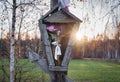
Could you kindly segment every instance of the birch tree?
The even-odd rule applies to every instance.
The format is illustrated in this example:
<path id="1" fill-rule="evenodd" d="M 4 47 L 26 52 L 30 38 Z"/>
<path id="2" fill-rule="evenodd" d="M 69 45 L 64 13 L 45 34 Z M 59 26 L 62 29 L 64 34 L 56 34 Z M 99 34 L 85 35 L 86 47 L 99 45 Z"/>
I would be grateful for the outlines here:
<path id="1" fill-rule="evenodd" d="M 13 0 L 12 9 L 12 26 L 11 33 L 10 48 L 10 82 L 14 82 L 16 80 L 14 78 L 15 74 L 14 76 L 15 72 L 15 68 L 14 64 L 15 56 L 14 58 L 15 52 L 15 28 L 17 27 L 15 27 L 17 20 L 16 22 L 17 18 L 16 20 L 17 16 L 17 13 L 18 15 L 17 10 L 20 6 L 21 13 L 22 12 L 25 12 L 24 11 L 24 10 L 22 6 L 25 6 L 23 7 L 28 6 L 33 6 L 34 7 L 36 4 L 40 5 L 41 1 L 37 0 L 28 0 L 24 1 L 20 0 L 20 2 L 18 1 L 17 3 L 17 0 Z M 29 8 L 28 10 L 30 10 L 30 12 L 29 12 L 24 16 L 23 17 L 23 13 L 22 14 L 22 15 L 19 28 L 19 33 L 18 38 L 20 41 L 20 32 L 22 25 L 23 18 L 25 18 L 25 16 L 33 10 L 33 7 L 31 11 Z M 19 51 L 19 55 L 20 57 L 20 53 Z"/>
<path id="2" fill-rule="evenodd" d="M 15 42 L 14 35 L 15 29 L 16 15 L 16 0 L 13 0 L 13 4 L 12 15 L 12 27 L 11 32 L 10 45 L 10 82 L 14 82 L 14 75 L 15 71 L 14 64 L 14 58 L 15 60 L 14 56 L 14 52 Z"/>

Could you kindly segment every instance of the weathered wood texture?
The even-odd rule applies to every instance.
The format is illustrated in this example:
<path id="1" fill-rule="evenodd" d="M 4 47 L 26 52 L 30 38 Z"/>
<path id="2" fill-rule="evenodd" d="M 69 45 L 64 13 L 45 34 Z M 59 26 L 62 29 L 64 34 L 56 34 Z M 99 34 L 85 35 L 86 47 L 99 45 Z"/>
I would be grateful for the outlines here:
<path id="1" fill-rule="evenodd" d="M 71 38 L 68 43 L 68 45 L 66 49 L 64 57 L 62 62 L 62 66 L 67 66 L 68 65 L 71 53 L 73 41 L 72 43 Z"/>
<path id="2" fill-rule="evenodd" d="M 65 80 L 63 81 L 63 79 L 61 79 L 62 81 L 59 80 L 59 82 L 73 82 L 73 80 L 71 79 L 68 76 L 64 74 L 64 72 L 58 72 L 56 71 L 56 72 L 52 72 L 51 70 L 48 69 L 48 63 L 47 63 L 46 59 L 42 59 L 42 57 L 40 57 L 41 56 L 34 52 L 34 51 L 31 50 L 31 49 L 28 50 L 29 53 L 29 60 L 34 63 L 34 64 L 40 68 L 46 73 L 48 73 L 50 75 L 50 78 L 51 78 L 51 82 L 58 82 L 58 79 L 56 79 L 55 77 L 59 78 L 59 79 L 61 78 L 64 77 Z M 60 67 L 58 66 L 55 67 L 55 69 L 57 68 L 58 70 Z M 65 70 L 64 71 L 68 68 L 65 68 L 64 66 Z M 63 71 L 63 70 L 62 71 Z M 57 81 L 56 80 L 57 80 Z"/>
<path id="3" fill-rule="evenodd" d="M 69 41 L 68 42 L 68 43 L 65 53 L 63 60 L 61 65 L 64 66 L 68 66 L 69 62 L 72 49 L 72 46 L 74 42 L 74 33 L 76 33 L 77 28 L 78 30 L 79 22 L 78 24 L 77 22 L 73 25 L 72 30 Z"/>
<path id="4" fill-rule="evenodd" d="M 51 81 L 49 82 L 54 82 L 55 78 L 55 73 L 49 70 L 48 64 L 46 59 L 42 59 L 42 57 L 30 49 L 28 50 L 29 54 L 29 60 L 35 64 L 35 65 L 41 69 L 46 73 L 48 73 L 51 79 Z"/>
<path id="5" fill-rule="evenodd" d="M 44 22 L 49 23 L 70 23 L 81 22 L 83 22 L 79 19 L 74 15 L 68 11 L 67 11 L 64 9 L 62 9 L 58 11 L 59 5 L 56 5 L 54 8 L 44 15 L 41 19 L 43 19 Z"/>
<path id="6" fill-rule="evenodd" d="M 61 10 L 59 11 L 58 11 L 52 14 L 46 18 L 45 17 L 44 22 L 55 23 L 75 23 L 77 21 L 72 17 L 71 17 L 67 14 Z"/>
<path id="7" fill-rule="evenodd" d="M 65 80 L 67 81 L 64 82 L 75 82 L 67 76 L 65 76 Z"/>
<path id="8" fill-rule="evenodd" d="M 49 69 L 52 71 L 67 71 L 68 69 L 67 65 L 66 67 L 64 66 L 65 67 L 61 66 L 53 66 Z"/>
<path id="9" fill-rule="evenodd" d="M 52 9 L 57 5 L 59 0 L 51 0 L 50 5 L 51 9 Z"/>
<path id="10" fill-rule="evenodd" d="M 39 21 L 39 22 L 41 34 L 42 42 L 43 40 L 45 53 L 46 54 L 49 66 L 54 66 L 55 65 L 54 62 L 51 48 L 51 45 L 49 41 L 49 37 L 46 29 L 46 25 L 42 23 L 42 20 Z"/>
<path id="11" fill-rule="evenodd" d="M 46 59 L 40 59 L 43 57 L 40 57 L 37 53 L 33 52 L 30 48 L 28 52 L 29 52 L 29 60 L 35 64 L 37 66 L 41 68 L 44 72 L 49 73 L 51 72 L 49 71 Z"/>

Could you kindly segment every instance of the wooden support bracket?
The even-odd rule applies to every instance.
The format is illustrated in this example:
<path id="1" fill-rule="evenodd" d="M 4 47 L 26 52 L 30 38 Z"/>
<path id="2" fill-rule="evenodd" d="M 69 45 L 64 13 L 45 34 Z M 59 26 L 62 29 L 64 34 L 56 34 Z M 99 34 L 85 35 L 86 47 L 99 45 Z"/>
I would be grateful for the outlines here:
<path id="1" fill-rule="evenodd" d="M 63 66 L 65 67 L 61 66 L 53 66 L 49 67 L 49 70 L 52 71 L 68 71 L 68 67 Z"/>

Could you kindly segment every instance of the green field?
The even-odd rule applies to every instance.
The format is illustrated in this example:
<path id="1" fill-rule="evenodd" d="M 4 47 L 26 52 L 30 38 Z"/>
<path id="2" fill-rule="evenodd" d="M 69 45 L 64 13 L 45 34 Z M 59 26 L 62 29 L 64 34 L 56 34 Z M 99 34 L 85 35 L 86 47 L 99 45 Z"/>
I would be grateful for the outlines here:
<path id="1" fill-rule="evenodd" d="M 105 62 L 92 61 L 84 60 L 72 60 L 69 65 L 69 76 L 73 78 L 75 80 L 73 81 L 80 82 L 120 82 L 120 64 L 117 64 Z"/>
<path id="2" fill-rule="evenodd" d="M 68 76 L 74 80 L 76 82 L 120 82 L 120 64 L 107 62 L 94 61 L 86 60 L 71 60 L 69 66 Z M 49 82 L 49 76 L 43 72 L 32 63 L 28 60 L 26 59 L 22 59 L 18 61 L 16 65 L 16 78 L 17 82 Z M 9 61 L 7 59 L 3 59 L 1 60 L 0 61 L 0 81 L 5 82 L 9 82 Z M 4 67 L 4 71 L 3 69 Z"/>

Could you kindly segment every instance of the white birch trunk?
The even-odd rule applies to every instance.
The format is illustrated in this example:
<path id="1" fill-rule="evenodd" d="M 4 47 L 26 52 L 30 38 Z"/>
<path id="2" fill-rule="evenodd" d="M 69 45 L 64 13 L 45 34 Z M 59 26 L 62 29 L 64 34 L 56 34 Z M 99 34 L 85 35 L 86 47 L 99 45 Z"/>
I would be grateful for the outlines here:
<path id="1" fill-rule="evenodd" d="M 11 36 L 11 40 L 10 40 L 11 42 L 10 42 L 10 48 L 12 48 L 10 49 L 10 82 L 14 82 L 14 37 Z M 13 34 L 13 31 L 12 31 L 12 34 Z M 13 29 L 12 29 L 13 30 Z"/>
<path id="2" fill-rule="evenodd" d="M 16 0 L 13 0 L 13 5 L 12 18 L 12 30 L 11 28 L 12 32 L 11 30 L 10 44 L 10 82 L 14 82 L 14 75 L 15 71 L 14 64 L 14 58 L 15 60 L 14 56 L 14 52 L 15 48 L 14 50 L 15 43 L 14 36 L 15 29 L 15 25 L 16 11 Z"/>

